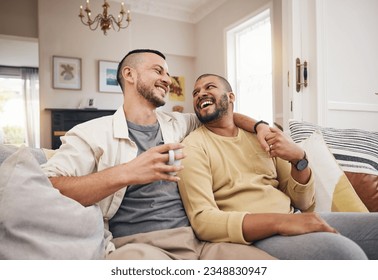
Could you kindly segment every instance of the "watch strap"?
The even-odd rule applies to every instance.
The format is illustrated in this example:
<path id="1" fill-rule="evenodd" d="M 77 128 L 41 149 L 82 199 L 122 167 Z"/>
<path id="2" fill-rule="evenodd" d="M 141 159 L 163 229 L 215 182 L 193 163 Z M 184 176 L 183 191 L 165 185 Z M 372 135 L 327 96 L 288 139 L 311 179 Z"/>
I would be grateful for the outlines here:
<path id="1" fill-rule="evenodd" d="M 258 134 L 257 133 L 257 129 L 256 131 L 258 125 L 263 124 L 265 124 L 269 126 L 269 123 L 265 121 L 261 120 L 257 122 L 256 122 L 253 128 L 254 133 Z"/>

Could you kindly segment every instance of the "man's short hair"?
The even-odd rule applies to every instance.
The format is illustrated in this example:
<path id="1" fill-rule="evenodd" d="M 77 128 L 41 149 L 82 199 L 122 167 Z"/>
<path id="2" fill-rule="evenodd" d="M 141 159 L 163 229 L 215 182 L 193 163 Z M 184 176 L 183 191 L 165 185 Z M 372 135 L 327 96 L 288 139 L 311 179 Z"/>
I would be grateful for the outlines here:
<path id="1" fill-rule="evenodd" d="M 201 79 L 206 77 L 213 76 L 218 78 L 222 83 L 227 92 L 233 92 L 232 88 L 229 82 L 223 77 L 219 75 L 215 74 L 211 74 L 207 73 L 209 74 L 203 74 L 198 77 L 196 81 L 196 82 Z"/>
<path id="2" fill-rule="evenodd" d="M 167 58 L 161 52 L 156 50 L 150 49 L 136 49 L 127 53 L 118 65 L 117 74 L 117 81 L 123 91 L 122 75 L 122 71 L 123 67 L 128 64 L 126 64 L 124 63 L 128 57 L 129 57 L 134 54 L 145 53 L 153 53 L 161 57 L 165 60 Z M 129 66 L 136 67 L 133 65 L 128 65 Z"/>

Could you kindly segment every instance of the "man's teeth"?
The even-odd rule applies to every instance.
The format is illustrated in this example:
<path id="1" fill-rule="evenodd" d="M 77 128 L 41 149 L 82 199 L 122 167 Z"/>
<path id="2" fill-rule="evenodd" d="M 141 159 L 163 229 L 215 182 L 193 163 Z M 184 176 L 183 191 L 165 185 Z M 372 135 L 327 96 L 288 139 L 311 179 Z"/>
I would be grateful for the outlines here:
<path id="1" fill-rule="evenodd" d="M 166 93 L 166 90 L 165 89 L 161 87 L 157 87 L 157 90 L 158 88 L 161 92 L 162 90 L 162 93 Z"/>
<path id="2" fill-rule="evenodd" d="M 206 101 L 204 102 L 200 105 L 201 109 L 202 109 L 208 106 L 214 104 L 210 101 Z"/>

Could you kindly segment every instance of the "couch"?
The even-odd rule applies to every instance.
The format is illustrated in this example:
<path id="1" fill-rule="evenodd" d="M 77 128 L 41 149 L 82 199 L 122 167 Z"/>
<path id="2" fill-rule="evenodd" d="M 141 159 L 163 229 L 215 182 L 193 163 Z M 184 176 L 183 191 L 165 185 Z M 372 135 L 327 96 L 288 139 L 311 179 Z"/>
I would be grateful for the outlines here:
<path id="1" fill-rule="evenodd" d="M 103 259 L 105 255 L 105 244 L 103 230 L 103 223 L 101 210 L 96 206 L 85 207 L 77 202 L 62 195 L 51 184 L 40 168 L 40 164 L 46 161 L 52 154 L 50 150 L 24 147 L 19 148 L 14 146 L 0 145 L 0 259 L 26 260 L 31 259 L 37 260 L 44 259 L 65 259 L 69 260 L 80 259 Z"/>
<path id="2" fill-rule="evenodd" d="M 44 175 L 39 165 L 53 155 L 53 150 L 0 145 L 0 259 L 100 259 L 104 258 L 106 245 L 103 235 L 103 224 L 101 210 L 96 206 L 84 207 L 75 201 L 61 195 Z M 289 133 L 291 138 L 305 149 L 313 172 L 315 176 L 316 192 L 316 203 L 314 211 L 322 212 L 327 211 L 339 211 L 378 212 L 378 132 L 371 132 L 359 130 L 326 128 L 303 122 L 291 120 L 289 124 Z"/>
<path id="3" fill-rule="evenodd" d="M 317 189 L 318 211 L 363 211 L 378 212 L 378 132 L 367 131 L 359 129 L 340 129 L 328 127 L 322 127 L 306 122 L 291 120 L 289 122 L 289 132 L 291 137 L 295 142 L 304 147 L 309 157 L 310 164 L 315 174 L 315 184 L 318 184 Z M 325 208 L 324 204 L 332 201 L 331 208 Z M 340 181 L 339 187 L 335 188 L 333 184 L 336 180 Z"/>

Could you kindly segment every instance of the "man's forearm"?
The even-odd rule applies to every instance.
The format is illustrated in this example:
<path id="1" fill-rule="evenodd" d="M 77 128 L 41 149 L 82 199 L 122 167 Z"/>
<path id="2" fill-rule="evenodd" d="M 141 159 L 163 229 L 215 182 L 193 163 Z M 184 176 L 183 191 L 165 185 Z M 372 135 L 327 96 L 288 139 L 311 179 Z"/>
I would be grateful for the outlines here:
<path id="1" fill-rule="evenodd" d="M 263 239 L 274 235 L 278 233 L 278 231 L 276 228 L 277 222 L 277 218 L 278 220 L 280 214 L 248 214 L 243 218 L 242 230 L 245 241 L 251 242 Z"/>
<path id="2" fill-rule="evenodd" d="M 254 130 L 255 125 L 257 122 L 256 120 L 250 117 L 238 113 L 234 113 L 233 115 L 233 119 L 236 126 L 244 130 L 252 133 L 256 133 Z M 269 146 L 266 141 L 265 137 L 270 131 L 271 133 L 270 128 L 267 124 L 263 123 L 262 123 L 257 126 L 257 137 L 261 146 L 264 150 L 268 152 L 269 150 Z"/>
<path id="3" fill-rule="evenodd" d="M 238 113 L 234 113 L 233 116 L 234 122 L 237 127 L 242 128 L 242 129 L 252 133 L 256 133 L 255 132 L 253 129 L 257 121 L 254 119 L 245 115 Z"/>
<path id="4" fill-rule="evenodd" d="M 291 171 L 291 175 L 294 180 L 299 183 L 303 185 L 307 184 L 309 182 L 311 175 L 311 169 L 308 167 L 302 171 L 298 171 L 294 166 L 292 166 Z"/>
<path id="5" fill-rule="evenodd" d="M 67 177 L 63 176 L 57 177 L 51 177 L 49 178 L 54 187 L 58 189 L 62 194 L 75 200 L 84 206 L 90 206 L 100 201 L 125 186 L 122 182 L 119 170 L 120 166 L 114 167 L 95 173 L 78 177 Z"/>

